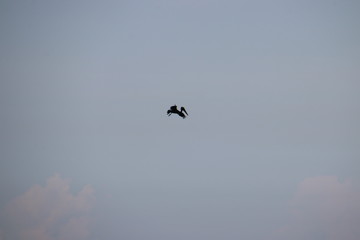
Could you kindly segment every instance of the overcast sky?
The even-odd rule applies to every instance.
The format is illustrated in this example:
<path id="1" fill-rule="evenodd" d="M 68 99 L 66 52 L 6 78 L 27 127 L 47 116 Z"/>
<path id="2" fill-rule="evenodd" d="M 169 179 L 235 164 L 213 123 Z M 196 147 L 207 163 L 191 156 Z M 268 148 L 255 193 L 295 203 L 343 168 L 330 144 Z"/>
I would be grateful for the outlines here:
<path id="1" fill-rule="evenodd" d="M 154 1 L 28 1 L 0 0 L 0 240 L 169 240 L 264 240 L 340 240 L 360 240 L 360 73 L 360 2 L 351 0 L 273 1 L 158 0 Z M 175 115 L 167 116 L 166 112 L 172 104 L 185 107 L 189 115 L 185 120 Z"/>

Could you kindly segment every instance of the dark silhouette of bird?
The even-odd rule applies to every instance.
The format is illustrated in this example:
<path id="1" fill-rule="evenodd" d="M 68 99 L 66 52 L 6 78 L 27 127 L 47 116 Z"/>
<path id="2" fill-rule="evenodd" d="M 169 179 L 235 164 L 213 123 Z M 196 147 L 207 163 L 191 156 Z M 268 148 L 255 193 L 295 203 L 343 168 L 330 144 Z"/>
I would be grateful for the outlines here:
<path id="1" fill-rule="evenodd" d="M 177 114 L 184 119 L 184 117 L 185 119 L 187 114 L 188 116 L 188 114 L 185 109 L 184 107 L 181 107 L 180 111 L 178 110 L 176 105 L 173 106 L 172 105 L 168 111 L 167 110 L 167 115 L 169 116 L 174 113 L 175 114 Z"/>

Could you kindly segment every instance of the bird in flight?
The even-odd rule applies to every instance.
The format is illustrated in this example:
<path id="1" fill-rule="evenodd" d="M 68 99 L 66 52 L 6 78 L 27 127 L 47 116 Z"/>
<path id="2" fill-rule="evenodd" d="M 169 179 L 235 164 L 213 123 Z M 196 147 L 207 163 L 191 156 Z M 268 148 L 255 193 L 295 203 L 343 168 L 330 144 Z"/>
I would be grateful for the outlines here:
<path id="1" fill-rule="evenodd" d="M 188 114 L 185 109 L 184 107 L 181 107 L 180 111 L 178 110 L 176 105 L 173 106 L 172 105 L 168 111 L 167 110 L 167 114 L 169 117 L 172 113 L 177 114 L 184 119 L 184 117 L 185 119 L 187 114 L 188 116 Z M 185 112 L 186 114 L 186 115 L 184 114 Z"/>

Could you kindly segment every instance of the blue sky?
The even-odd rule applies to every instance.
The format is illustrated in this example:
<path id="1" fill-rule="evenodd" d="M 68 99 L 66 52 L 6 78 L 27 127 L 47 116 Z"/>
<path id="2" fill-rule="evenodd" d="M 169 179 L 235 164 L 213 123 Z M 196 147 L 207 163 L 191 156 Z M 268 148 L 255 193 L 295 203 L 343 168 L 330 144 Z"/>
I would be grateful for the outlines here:
<path id="1" fill-rule="evenodd" d="M 27 239 L 47 240 L 70 239 L 293 239 L 359 239 L 360 233 L 356 226 L 360 218 L 359 205 L 360 103 L 360 21 L 359 16 L 360 4 L 356 1 L 189 1 L 4 1 L 0 1 L 0 158 L 0 240 Z M 166 115 L 167 109 L 174 104 L 185 107 L 190 115 L 185 119 Z"/>

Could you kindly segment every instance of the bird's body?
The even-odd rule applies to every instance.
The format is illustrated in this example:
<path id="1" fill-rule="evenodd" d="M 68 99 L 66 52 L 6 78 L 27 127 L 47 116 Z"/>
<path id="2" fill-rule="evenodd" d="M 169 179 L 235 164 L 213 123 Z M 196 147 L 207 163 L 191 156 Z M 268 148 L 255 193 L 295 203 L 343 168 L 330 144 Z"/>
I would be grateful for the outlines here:
<path id="1" fill-rule="evenodd" d="M 180 111 L 178 110 L 176 105 L 173 106 L 172 105 L 168 111 L 167 110 L 167 115 L 169 116 L 174 113 L 174 114 L 178 114 L 180 117 L 185 118 L 186 118 L 186 114 L 187 116 L 188 114 L 185 109 L 184 107 L 181 107 Z"/>

